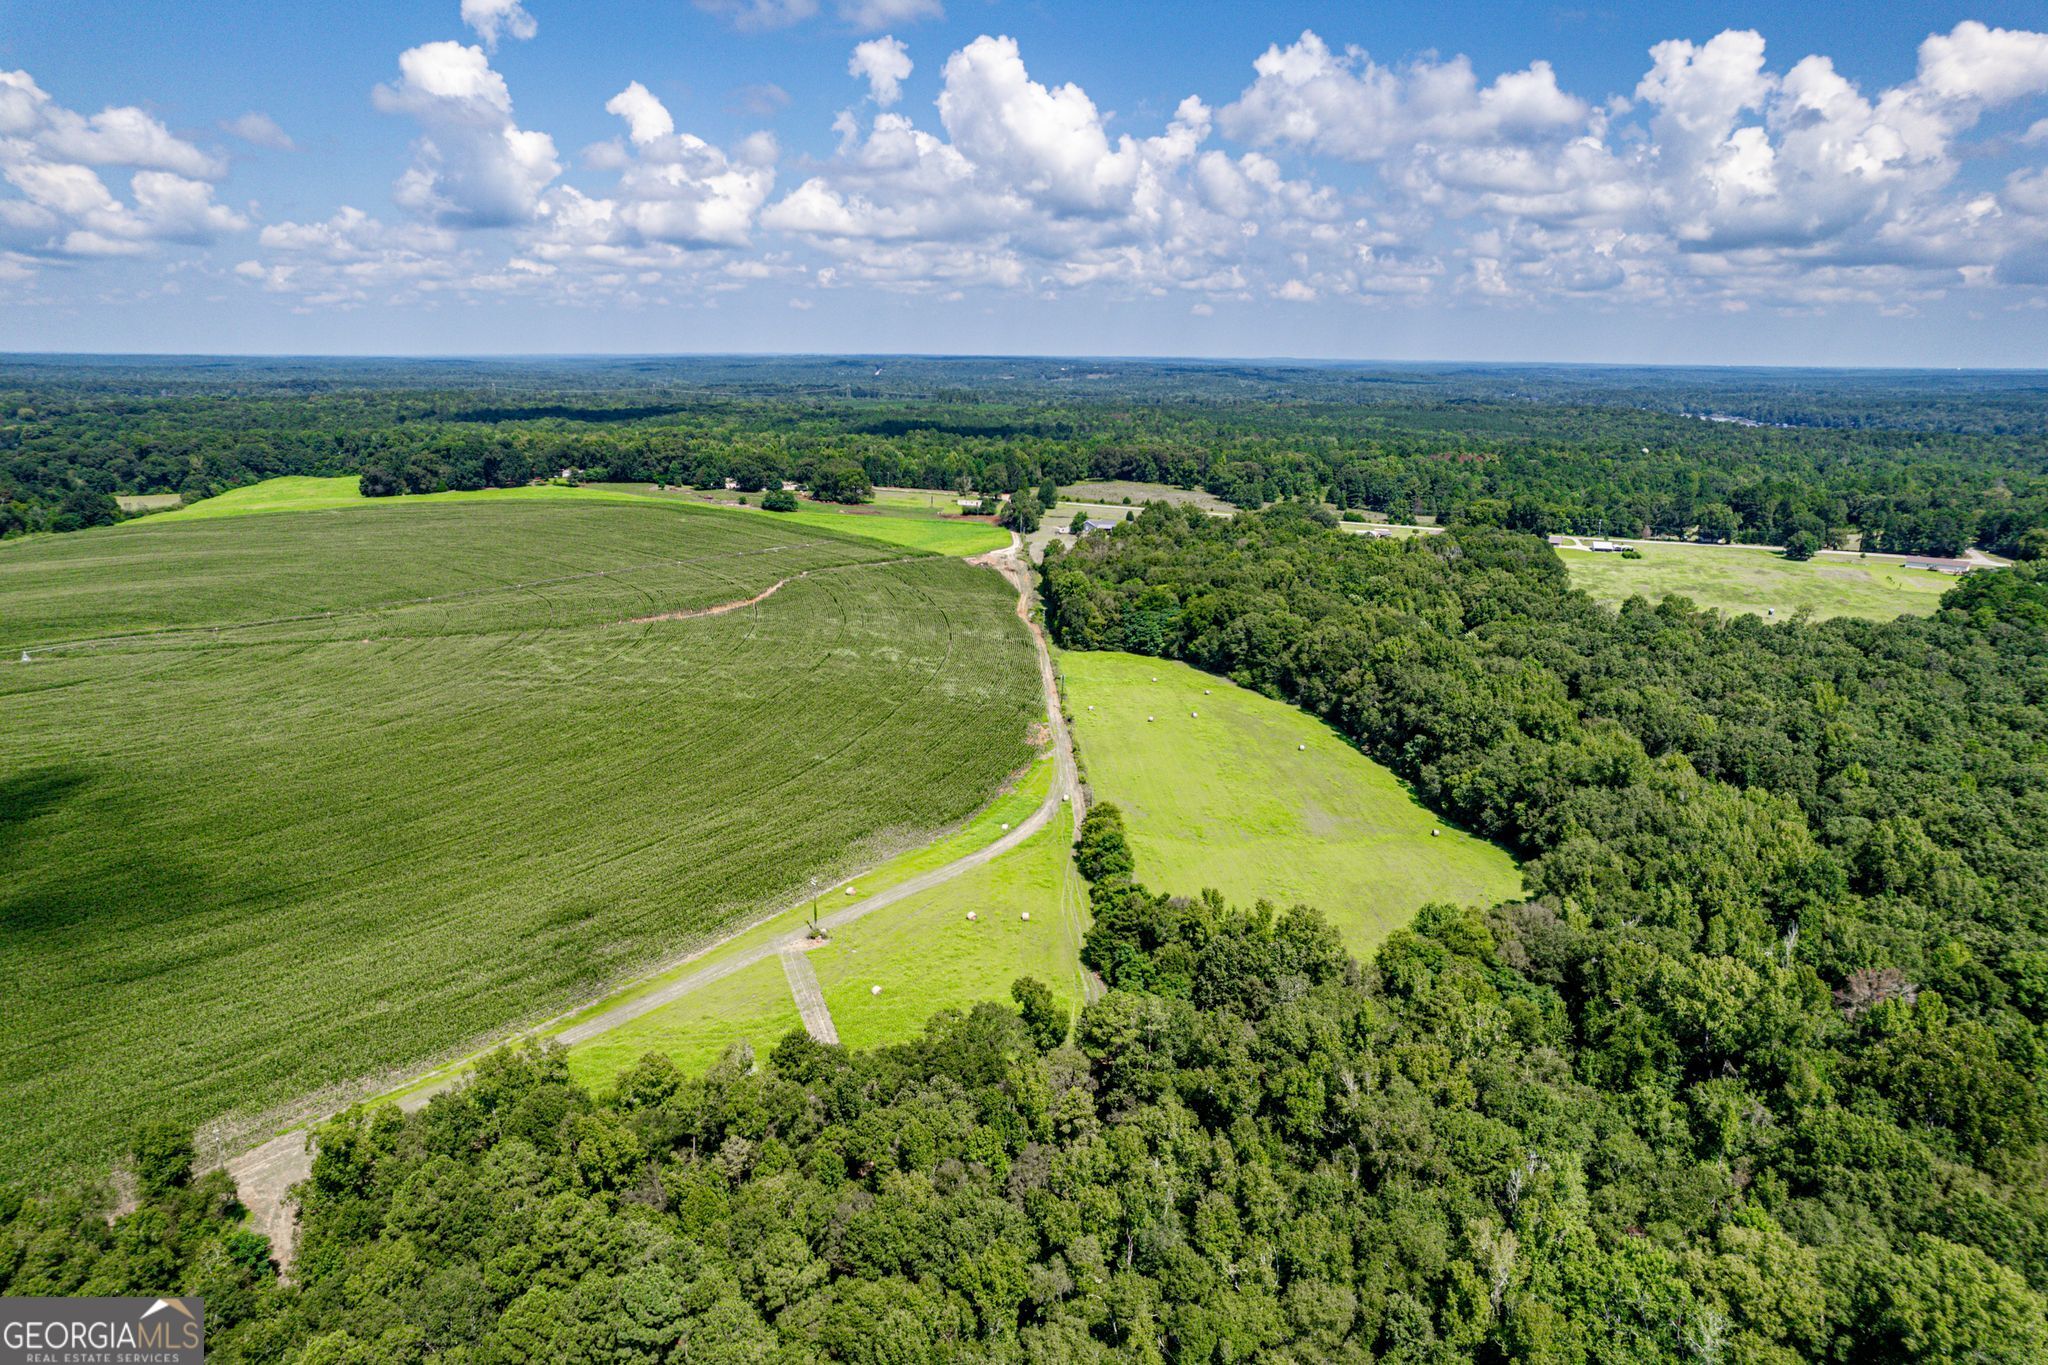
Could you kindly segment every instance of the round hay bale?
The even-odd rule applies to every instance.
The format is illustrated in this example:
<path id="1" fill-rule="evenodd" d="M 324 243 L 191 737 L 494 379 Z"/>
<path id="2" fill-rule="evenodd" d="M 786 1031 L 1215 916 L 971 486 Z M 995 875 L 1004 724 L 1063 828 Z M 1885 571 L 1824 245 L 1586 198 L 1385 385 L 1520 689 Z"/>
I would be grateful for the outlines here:
<path id="1" fill-rule="evenodd" d="M 1031 916 L 1029 911 L 1022 911 L 1020 918 L 1024 921 L 1030 921 Z"/>
<path id="2" fill-rule="evenodd" d="M 871 986 L 871 995 L 880 995 L 883 989 L 881 985 L 877 984 Z"/>

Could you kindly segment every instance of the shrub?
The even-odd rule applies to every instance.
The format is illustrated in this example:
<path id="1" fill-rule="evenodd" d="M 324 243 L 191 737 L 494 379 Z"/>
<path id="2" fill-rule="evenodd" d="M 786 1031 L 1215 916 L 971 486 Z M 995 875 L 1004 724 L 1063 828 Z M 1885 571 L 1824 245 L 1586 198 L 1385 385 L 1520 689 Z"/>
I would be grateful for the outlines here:
<path id="1" fill-rule="evenodd" d="M 793 512 L 798 510 L 799 503 L 794 493 L 787 490 L 777 489 L 764 494 L 760 504 L 763 509 L 772 512 Z"/>

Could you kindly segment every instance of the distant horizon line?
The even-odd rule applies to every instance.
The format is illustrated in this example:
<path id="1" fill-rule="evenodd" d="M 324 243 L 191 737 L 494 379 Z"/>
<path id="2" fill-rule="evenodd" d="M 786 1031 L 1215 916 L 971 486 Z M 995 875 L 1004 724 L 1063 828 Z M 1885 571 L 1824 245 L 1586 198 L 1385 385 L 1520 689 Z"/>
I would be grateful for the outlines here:
<path id="1" fill-rule="evenodd" d="M 1484 359 L 1472 358 L 1398 359 L 1270 355 L 1185 355 L 1126 353 L 846 351 L 393 352 L 89 351 L 0 350 L 0 364 L 22 362 L 264 361 L 325 362 L 492 363 L 598 361 L 886 361 L 1143 363 L 1199 367 L 1238 365 L 1349 368 L 1427 369 L 1440 368 L 1698 371 L 1812 373 L 2048 375 L 2048 366 L 1811 364 L 1711 361 L 1684 362 Z"/>

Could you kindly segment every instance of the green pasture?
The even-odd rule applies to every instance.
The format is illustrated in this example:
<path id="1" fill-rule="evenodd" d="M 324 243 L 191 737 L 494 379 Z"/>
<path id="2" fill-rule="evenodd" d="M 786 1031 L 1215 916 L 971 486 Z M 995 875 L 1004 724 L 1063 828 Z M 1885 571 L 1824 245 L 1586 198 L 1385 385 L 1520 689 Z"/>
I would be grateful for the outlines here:
<path id="1" fill-rule="evenodd" d="M 593 1091 L 601 1091 L 650 1051 L 668 1054 L 686 1074 L 699 1075 L 736 1043 L 749 1043 L 758 1054 L 765 1054 L 784 1034 L 804 1028 L 778 956 L 771 956 L 690 993 L 686 998 L 573 1048 L 568 1055 L 569 1071 L 578 1083 Z"/>
<path id="2" fill-rule="evenodd" d="M 181 522 L 176 515 L 10 546 L 0 557 L 0 704 L 10 741 L 0 753 L 0 982 L 9 1024 L 0 1043 L 0 1180 L 107 1156 L 145 1116 L 195 1124 L 255 1113 L 324 1087 L 428 1063 L 488 1034 L 558 1013 L 823 880 L 826 885 L 970 817 L 1027 759 L 1026 727 L 1042 713 L 1031 649 L 1007 583 L 988 570 L 775 522 L 638 500 L 512 499 Z M 788 585 L 755 607 L 692 620 L 632 620 L 750 596 L 784 578 Z"/>
<path id="3" fill-rule="evenodd" d="M 1127 499 L 1131 506 L 1141 506 L 1147 502 L 1190 503 L 1210 512 L 1230 513 L 1238 510 L 1235 505 L 1202 489 L 1184 489 L 1170 485 L 1126 480 L 1097 480 L 1060 486 L 1060 500 L 1075 503 L 1123 505 Z"/>
<path id="4" fill-rule="evenodd" d="M 922 492 L 914 498 L 905 496 L 915 490 L 879 490 L 876 503 L 852 507 L 803 499 L 795 512 L 771 513 L 759 509 L 761 494 L 657 489 L 645 484 L 601 484 L 592 489 L 716 509 L 724 513 L 771 518 L 782 523 L 864 537 L 913 550 L 966 558 L 1008 546 L 1009 533 L 987 522 L 961 518 L 951 504 L 942 504 L 939 512 L 927 511 Z"/>
<path id="5" fill-rule="evenodd" d="M 1907 570 L 1899 561 L 1821 556 L 1804 562 L 1788 560 L 1775 551 L 1749 547 L 1649 542 L 1637 545 L 1643 558 L 1630 560 L 1617 553 L 1557 549 L 1574 585 L 1605 604 L 1616 605 L 1637 594 L 1656 602 L 1670 595 L 1686 596 L 1701 608 L 1787 619 L 1802 609 L 1818 620 L 1843 615 L 1883 621 L 1909 614 L 1928 615 L 1937 609 L 1940 596 L 1955 584 L 1953 576 L 1924 570 Z"/>
<path id="6" fill-rule="evenodd" d="M 1039 975 L 1065 999 L 1079 1000 L 1079 938 L 1053 931 L 1053 906 L 1076 911 L 1085 904 L 1085 888 L 1074 881 L 1067 849 L 1074 837 L 1055 838 L 1056 823 L 983 868 L 874 912 L 834 933 L 834 944 L 810 953 L 825 999 L 838 1018 L 834 980 L 826 977 L 843 942 L 854 968 L 910 982 L 891 997 L 849 1011 L 863 1030 L 887 1020 L 897 1028 L 869 1042 L 898 1042 L 918 1031 L 933 1008 L 1009 998 L 1010 982 L 1029 971 Z M 762 1019 L 779 1019 L 786 1010 L 792 1027 L 801 1027 L 779 965 L 772 973 L 748 967 L 569 1051 L 569 1068 L 591 1085 L 606 1084 L 648 1052 L 667 1052 L 686 1068 L 708 1064 L 736 1042 L 764 1043 Z M 1053 759 L 1048 755 L 1033 762 L 1022 779 L 955 831 L 850 881 L 821 889 L 817 911 L 825 916 L 851 898 L 885 890 L 990 844 L 1036 809 L 1053 786 Z M 807 899 L 689 963 L 634 985 L 565 1020 L 566 1025 L 638 998 L 657 986 L 802 930 L 812 913 Z M 969 908 L 1013 917 L 1028 909 L 1045 933 L 1008 933 L 999 927 L 965 941 L 945 930 Z M 940 920 L 934 944 L 903 933 L 903 925 L 922 925 Z M 946 949 L 977 945 L 994 956 L 976 963 Z M 901 1006 L 905 993 L 934 1000 L 921 1015 Z M 1031 956 L 1042 944 L 1053 947 L 1053 961 Z M 730 986 L 741 975 L 754 983 L 754 991 Z M 773 1045 L 781 1029 L 765 1037 Z"/>
<path id="7" fill-rule="evenodd" d="M 1072 867 L 1072 824 L 1064 807 L 1050 824 L 1012 851 L 945 884 L 887 907 L 839 931 L 809 954 L 842 1042 L 853 1048 L 903 1041 L 919 1034 L 930 1015 L 940 1008 L 966 1009 L 984 1000 L 1009 1001 L 1009 987 L 1018 976 L 1031 975 L 1043 981 L 1074 1011 L 1084 1000 L 1079 952 L 1086 923 L 1086 887 Z"/>
<path id="8" fill-rule="evenodd" d="M 1234 904 L 1305 902 L 1324 911 L 1354 953 L 1363 955 L 1429 900 L 1490 904 L 1520 894 L 1521 876 L 1504 851 L 1446 825 L 1415 801 L 1393 773 L 1359 753 L 1326 725 L 1290 706 L 1175 662 L 1117 653 L 1064 652 L 1059 657 L 1077 744 L 1093 800 L 1115 802 L 1125 814 L 1141 882 L 1155 889 L 1190 895 L 1213 886 Z"/>
<path id="9" fill-rule="evenodd" d="M 548 485 L 370 498 L 361 495 L 356 477 L 281 476 L 151 517 L 151 523 L 216 519 L 268 513 L 318 511 L 368 507 L 411 509 L 454 502 L 599 502 L 646 501 L 713 509 L 721 513 L 773 517 L 787 525 L 857 536 L 912 550 L 967 558 L 1008 545 L 1008 533 L 985 522 L 962 519 L 950 505 L 935 514 L 925 509 L 925 494 L 911 490 L 890 490 L 895 495 L 858 509 L 805 501 L 795 513 L 764 514 L 758 509 L 759 495 L 717 495 L 659 490 L 644 483 L 620 483 L 573 486 Z"/>
<path id="10" fill-rule="evenodd" d="M 456 502 L 541 501 L 615 501 L 626 495 L 604 488 L 548 485 L 453 491 L 386 498 L 366 498 L 360 493 L 358 477 L 281 476 L 228 491 L 160 515 L 151 522 L 203 520 L 263 513 L 317 511 L 369 506 L 393 507 Z"/>

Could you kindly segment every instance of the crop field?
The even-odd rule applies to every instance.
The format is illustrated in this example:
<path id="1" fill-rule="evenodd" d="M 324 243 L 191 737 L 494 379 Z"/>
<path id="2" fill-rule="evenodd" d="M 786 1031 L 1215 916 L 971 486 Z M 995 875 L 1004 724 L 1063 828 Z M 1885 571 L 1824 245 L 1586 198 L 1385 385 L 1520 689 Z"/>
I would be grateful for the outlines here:
<path id="1" fill-rule="evenodd" d="M 421 1063 L 583 1000 L 821 878 L 828 884 L 976 811 L 1028 755 L 1026 728 L 1040 712 L 1031 648 L 1003 579 L 958 562 L 760 519 L 639 500 L 498 499 L 452 507 L 410 499 L 346 511 L 177 522 L 174 515 L 0 549 L 0 701 L 10 736 L 0 760 L 0 982 L 8 1019 L 0 1050 L 0 1178 L 28 1177 L 107 1154 L 141 1118 L 240 1119 L 328 1086 Z M 747 599 L 781 581 L 780 591 L 745 609 L 685 619 L 637 620 Z"/>
<path id="2" fill-rule="evenodd" d="M 200 632 L 208 642 L 476 633 L 507 625 L 522 629 L 601 623 L 741 599 L 793 573 L 897 558 L 891 548 L 800 528 L 779 528 L 640 500 L 617 506 L 581 501 L 460 504 L 395 499 L 366 502 L 344 512 L 181 521 L 177 512 L 103 531 L 8 544 L 0 553 L 0 658 L 63 640 L 101 639 L 147 632 Z"/>
<path id="3" fill-rule="evenodd" d="M 159 515 L 161 521 L 204 520 L 260 514 L 403 505 L 410 506 L 476 502 L 579 501 L 617 501 L 628 495 L 600 487 L 554 486 L 550 485 L 453 491 L 388 498 L 367 498 L 360 493 L 358 477 L 283 476 L 229 490 L 219 495 Z"/>
<path id="4" fill-rule="evenodd" d="M 1278 905 L 1305 902 L 1325 912 L 1354 954 L 1364 954 L 1429 900 L 1491 904 L 1521 893 L 1521 876 L 1505 851 L 1448 826 L 1415 801 L 1392 773 L 1355 750 L 1327 726 L 1292 707 L 1176 662 L 1116 653 L 1066 652 L 1059 655 L 1078 751 L 1094 799 L 1122 807 L 1137 860 L 1137 879 L 1153 889 L 1191 895 L 1211 886 L 1236 905 L 1264 898 Z"/>
<path id="5" fill-rule="evenodd" d="M 1941 595 L 1956 584 L 1954 577 L 1925 570 L 1909 570 L 1894 560 L 1860 560 L 1823 556 L 1802 562 L 1787 560 L 1774 551 L 1747 547 L 1644 543 L 1637 545 L 1644 558 L 1634 561 L 1615 554 L 1560 548 L 1556 551 L 1568 569 L 1573 584 L 1601 602 L 1617 606 L 1633 594 L 1657 601 L 1671 594 L 1689 597 L 1701 608 L 1786 619 L 1802 609 L 1818 620 L 1842 615 L 1884 621 L 1904 615 L 1932 615 Z"/>

